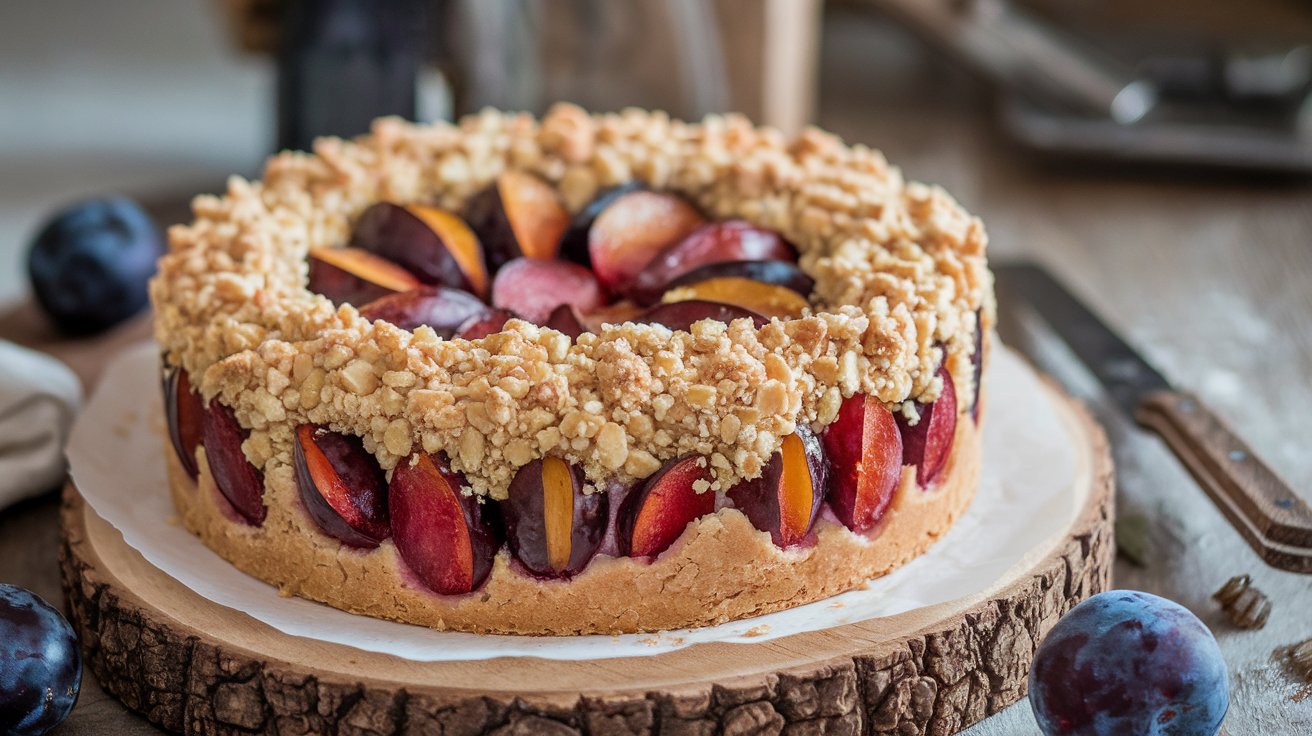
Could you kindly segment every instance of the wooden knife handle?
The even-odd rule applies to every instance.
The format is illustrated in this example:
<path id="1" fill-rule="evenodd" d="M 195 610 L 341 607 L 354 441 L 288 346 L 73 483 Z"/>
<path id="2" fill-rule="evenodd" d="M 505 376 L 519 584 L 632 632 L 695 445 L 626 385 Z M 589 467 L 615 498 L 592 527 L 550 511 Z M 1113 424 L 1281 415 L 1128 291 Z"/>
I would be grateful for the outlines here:
<path id="1" fill-rule="evenodd" d="M 1159 433 L 1197 481 L 1252 546 L 1269 564 L 1285 569 L 1312 573 L 1312 509 L 1281 479 L 1218 417 L 1193 395 L 1172 391 L 1158 391 L 1145 395 L 1135 415 L 1139 423 Z"/>

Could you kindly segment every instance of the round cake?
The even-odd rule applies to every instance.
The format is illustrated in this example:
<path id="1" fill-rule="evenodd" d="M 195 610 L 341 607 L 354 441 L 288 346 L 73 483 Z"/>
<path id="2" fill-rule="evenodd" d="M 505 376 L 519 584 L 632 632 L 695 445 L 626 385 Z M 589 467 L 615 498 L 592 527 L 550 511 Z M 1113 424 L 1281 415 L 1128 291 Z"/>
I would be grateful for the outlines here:
<path id="1" fill-rule="evenodd" d="M 225 195 L 196 197 L 192 225 L 174 227 L 151 292 L 163 356 L 171 493 L 185 527 L 239 569 L 293 594 L 355 613 L 443 629 L 498 634 L 616 634 L 706 626 L 794 607 L 858 587 L 920 555 L 948 530 L 974 497 L 981 460 L 982 375 L 994 310 L 984 228 L 939 188 L 904 181 L 879 152 L 810 128 L 793 140 L 732 114 L 684 124 L 656 111 L 595 115 L 562 103 L 542 118 L 491 111 L 431 127 L 383 118 L 356 140 L 318 139 L 312 153 L 285 152 L 269 160 L 261 183 L 232 178 Z"/>

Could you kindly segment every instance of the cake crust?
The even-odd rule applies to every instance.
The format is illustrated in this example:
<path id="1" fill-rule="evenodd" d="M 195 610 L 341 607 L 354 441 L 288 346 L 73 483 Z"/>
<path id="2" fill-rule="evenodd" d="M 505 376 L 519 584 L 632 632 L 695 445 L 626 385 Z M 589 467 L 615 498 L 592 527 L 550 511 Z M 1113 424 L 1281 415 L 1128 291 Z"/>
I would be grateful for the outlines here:
<path id="1" fill-rule="evenodd" d="M 969 418 L 958 423 L 952 451 L 938 480 L 928 491 L 916 483 L 914 466 L 904 466 L 901 482 L 881 526 L 868 536 L 851 533 L 829 513 L 817 520 L 812 543 L 786 549 L 775 547 L 768 533 L 756 530 L 741 512 L 728 507 L 692 523 L 675 544 L 653 561 L 598 555 L 583 573 L 569 580 L 543 582 L 517 569 L 505 547 L 498 554 L 487 583 L 465 596 L 439 596 L 424 588 L 405 567 L 390 540 L 371 551 L 354 550 L 323 534 L 304 512 L 290 472 L 266 476 L 267 520 L 258 528 L 239 522 L 214 484 L 202 448 L 196 449 L 201 475 L 193 482 L 170 447 L 167 451 L 172 496 L 185 527 L 238 569 L 278 587 L 280 595 L 305 597 L 353 613 L 447 630 L 492 634 L 562 635 L 639 633 L 713 625 L 790 608 L 845 592 L 893 571 L 925 552 L 949 530 L 975 497 L 981 458 L 981 431 Z"/>

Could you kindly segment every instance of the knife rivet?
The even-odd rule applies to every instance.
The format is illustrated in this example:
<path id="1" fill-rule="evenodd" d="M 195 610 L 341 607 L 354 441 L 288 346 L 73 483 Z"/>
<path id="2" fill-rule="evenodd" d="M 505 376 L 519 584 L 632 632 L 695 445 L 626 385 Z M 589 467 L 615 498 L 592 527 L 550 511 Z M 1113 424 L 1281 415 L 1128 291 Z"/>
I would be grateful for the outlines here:
<path id="1" fill-rule="evenodd" d="M 1181 401 L 1178 407 L 1180 411 L 1187 413 L 1191 413 L 1196 410 L 1197 406 L 1196 402 L 1191 399 L 1186 399 Z"/>
<path id="2" fill-rule="evenodd" d="M 1248 454 L 1243 451 L 1239 450 L 1234 450 L 1229 453 L 1229 459 L 1233 461 L 1238 462 L 1245 460 Z"/>

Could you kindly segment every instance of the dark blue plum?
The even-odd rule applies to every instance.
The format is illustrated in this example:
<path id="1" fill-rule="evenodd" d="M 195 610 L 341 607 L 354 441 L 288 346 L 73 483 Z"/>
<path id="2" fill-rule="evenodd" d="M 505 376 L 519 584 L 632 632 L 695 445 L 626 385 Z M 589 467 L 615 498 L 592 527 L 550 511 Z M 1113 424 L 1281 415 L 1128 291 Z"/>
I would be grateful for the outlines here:
<path id="1" fill-rule="evenodd" d="M 1047 736 L 1119 736 L 1126 734 L 1165 736 L 1216 736 L 1229 705 L 1227 668 L 1215 639 L 1206 626 L 1186 608 L 1166 599 L 1139 591 L 1116 590 L 1095 595 L 1074 608 L 1054 626 L 1037 651 L 1029 677 L 1030 701 L 1039 725 Z"/>
<path id="2" fill-rule="evenodd" d="M 46 733 L 67 718 L 77 700 L 82 672 L 82 658 L 74 631 L 58 610 L 33 593 L 17 586 L 0 584 L 0 734 L 16 736 L 38 736 Z"/>
<path id="3" fill-rule="evenodd" d="M 162 240 L 153 220 L 135 203 L 120 196 L 85 201 L 59 212 L 45 226 L 33 241 L 28 260 L 29 274 L 35 295 L 44 310 L 63 331 L 76 335 L 86 335 L 102 331 L 122 322 L 141 311 L 148 303 L 148 280 L 156 272 L 156 261 L 162 253 Z"/>

